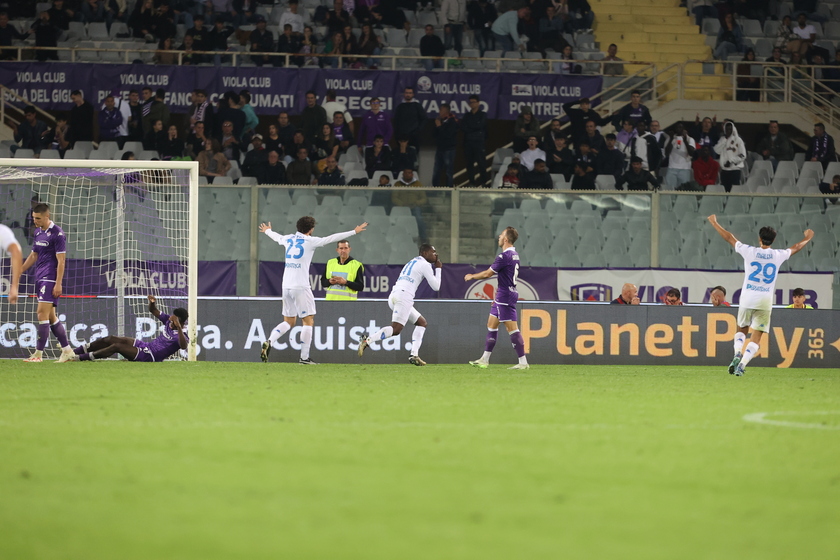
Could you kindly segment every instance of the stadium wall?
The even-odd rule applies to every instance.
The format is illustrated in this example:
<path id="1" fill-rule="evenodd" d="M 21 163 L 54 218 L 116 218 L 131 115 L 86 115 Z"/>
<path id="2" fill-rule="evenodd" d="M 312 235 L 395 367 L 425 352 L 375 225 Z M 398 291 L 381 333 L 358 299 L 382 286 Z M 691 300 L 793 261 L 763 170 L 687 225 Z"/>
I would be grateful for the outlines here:
<path id="1" fill-rule="evenodd" d="M 660 305 L 626 306 L 585 303 L 526 302 L 519 306 L 519 322 L 531 364 L 688 365 L 725 366 L 731 358 L 737 309 L 702 306 L 665 307 Z M 412 327 L 408 327 L 403 335 L 373 345 L 361 360 L 356 355 L 359 338 L 390 322 L 390 311 L 385 301 L 331 302 L 319 302 L 313 341 L 313 359 L 322 363 L 394 364 L 407 362 Z M 226 299 L 200 299 L 199 304 L 198 344 L 200 361 L 258 361 L 261 342 L 281 318 L 282 302 L 274 298 Z M 775 309 L 770 332 L 753 366 L 811 368 L 840 367 L 840 311 Z M 417 307 L 429 323 L 420 355 L 429 363 L 462 363 L 480 356 L 485 341 L 488 301 L 417 301 Z M 114 332 L 114 303 L 102 298 L 68 302 L 61 315 L 73 345 Z M 20 357 L 22 347 L 35 346 L 35 323 L 0 324 L 0 358 Z M 300 325 L 275 346 L 271 361 L 294 362 L 298 359 Z M 492 362 L 499 364 L 514 364 L 515 356 L 503 331 Z M 136 337 L 151 339 L 160 325 L 150 316 L 136 318 Z M 81 310 L 103 320 L 91 325 L 74 322 L 73 312 Z M 18 304 L 32 307 L 30 316 L 34 318 L 34 300 Z"/>

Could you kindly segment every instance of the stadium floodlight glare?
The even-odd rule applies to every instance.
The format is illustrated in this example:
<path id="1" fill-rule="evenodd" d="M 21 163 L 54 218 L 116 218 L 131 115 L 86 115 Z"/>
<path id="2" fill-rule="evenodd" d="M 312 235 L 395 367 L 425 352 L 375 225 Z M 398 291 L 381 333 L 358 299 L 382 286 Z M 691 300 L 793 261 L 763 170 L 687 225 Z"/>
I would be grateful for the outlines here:
<path id="1" fill-rule="evenodd" d="M 155 295 L 160 310 L 167 313 L 178 307 L 186 307 L 189 313 L 188 330 L 188 360 L 196 360 L 198 248 L 198 163 L 185 161 L 54 160 L 14 158 L 0 160 L 0 222 L 11 227 L 21 245 L 24 258 L 31 252 L 28 227 L 31 222 L 29 214 L 33 200 L 49 204 L 52 220 L 65 231 L 67 238 L 66 266 L 61 297 L 56 311 L 64 320 L 72 344 L 86 342 L 109 334 L 151 340 L 157 333 L 149 321 L 147 294 Z M 24 357 L 35 347 L 31 329 L 36 320 L 36 301 L 32 276 L 26 274 L 21 278 L 19 303 L 14 306 L 3 300 L 0 306 L 0 357 Z M 0 292 L 7 293 L 9 273 L 8 259 L 3 259 Z M 54 340 L 46 357 L 55 354 Z"/>

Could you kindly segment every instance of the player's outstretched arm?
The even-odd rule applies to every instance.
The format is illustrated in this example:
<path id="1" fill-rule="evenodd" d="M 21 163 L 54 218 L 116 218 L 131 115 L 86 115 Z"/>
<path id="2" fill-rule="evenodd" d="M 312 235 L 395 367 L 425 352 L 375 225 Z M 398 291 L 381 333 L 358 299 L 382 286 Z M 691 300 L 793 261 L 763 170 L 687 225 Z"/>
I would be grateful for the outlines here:
<path id="1" fill-rule="evenodd" d="M 492 270 L 492 268 L 489 268 L 484 271 L 478 273 L 472 274 L 466 274 L 463 280 L 467 281 L 490 278 L 495 275 L 495 271 Z"/>
<path id="2" fill-rule="evenodd" d="M 259 226 L 259 232 L 264 233 L 268 230 L 272 229 L 271 227 L 271 223 L 269 222 L 267 223 L 261 223 Z"/>
<path id="3" fill-rule="evenodd" d="M 177 316 L 173 314 L 170 318 L 173 328 L 178 331 L 179 347 L 184 351 L 187 347 L 187 342 L 186 338 L 184 334 L 184 330 Z"/>
<path id="4" fill-rule="evenodd" d="M 738 241 L 733 234 L 729 232 L 725 229 L 717 222 L 716 215 L 713 214 L 708 217 L 708 220 L 724 240 L 728 243 L 734 247 Z"/>
<path id="5" fill-rule="evenodd" d="M 147 298 L 149 302 L 149 312 L 153 314 L 158 319 L 160 315 L 160 312 L 156 306 L 156 298 L 152 295 L 148 295 Z"/>
<path id="6" fill-rule="evenodd" d="M 267 235 L 277 243 L 283 243 L 283 235 L 279 234 L 272 229 L 271 222 L 266 223 L 261 223 L 259 227 L 259 231 Z"/>
<path id="7" fill-rule="evenodd" d="M 369 223 L 365 222 L 355 227 L 354 230 L 356 234 L 360 234 L 361 232 L 365 231 Z"/>
<path id="8" fill-rule="evenodd" d="M 804 232 L 804 239 L 790 247 L 791 255 L 795 254 L 802 250 L 805 246 L 814 236 L 813 230 L 809 229 Z"/>

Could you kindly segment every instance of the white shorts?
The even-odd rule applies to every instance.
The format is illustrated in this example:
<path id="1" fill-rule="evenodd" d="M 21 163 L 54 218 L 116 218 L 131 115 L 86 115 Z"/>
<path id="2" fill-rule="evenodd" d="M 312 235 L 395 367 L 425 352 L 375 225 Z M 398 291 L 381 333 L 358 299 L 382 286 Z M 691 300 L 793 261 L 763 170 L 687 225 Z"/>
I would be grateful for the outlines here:
<path id="1" fill-rule="evenodd" d="M 316 310 L 313 292 L 310 288 L 299 288 L 285 289 L 282 290 L 283 305 L 283 317 L 304 317 L 316 315 Z"/>
<path id="2" fill-rule="evenodd" d="M 739 307 L 737 318 L 738 327 L 749 327 L 756 331 L 765 332 L 769 332 L 771 314 L 771 310 L 763 310 L 751 309 L 743 307 Z"/>
<path id="3" fill-rule="evenodd" d="M 406 292 L 400 291 L 392 291 L 388 299 L 389 306 L 392 310 L 392 322 L 400 324 L 404 326 L 408 324 L 414 324 L 422 316 L 414 307 L 414 302 L 413 298 L 408 296 Z"/>

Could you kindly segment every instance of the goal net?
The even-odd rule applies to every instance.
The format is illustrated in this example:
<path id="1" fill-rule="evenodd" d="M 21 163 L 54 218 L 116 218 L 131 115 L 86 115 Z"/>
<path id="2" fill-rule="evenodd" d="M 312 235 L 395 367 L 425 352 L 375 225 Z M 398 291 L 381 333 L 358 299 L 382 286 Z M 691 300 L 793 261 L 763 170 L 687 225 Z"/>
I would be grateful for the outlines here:
<path id="1" fill-rule="evenodd" d="M 21 246 L 24 260 L 31 252 L 33 231 L 31 208 L 40 201 L 50 206 L 51 220 L 66 233 L 66 260 L 62 294 L 56 310 L 66 329 L 71 347 L 110 335 L 125 336 L 149 341 L 157 336 L 161 325 L 148 311 L 148 294 L 156 297 L 158 308 L 166 314 L 179 307 L 187 308 L 189 314 L 188 331 L 190 344 L 184 356 L 194 361 L 196 353 L 197 295 L 197 254 L 198 176 L 196 162 L 0 159 L 0 222 L 12 228 Z M 0 300 L 0 358 L 22 358 L 34 351 L 37 340 L 37 301 L 33 266 L 21 277 L 18 303 L 13 306 L 5 296 Z M 4 296 L 8 294 L 11 272 L 9 257 L 3 254 L 0 290 Z M 52 335 L 45 351 L 45 359 L 58 357 L 57 341 Z"/>

